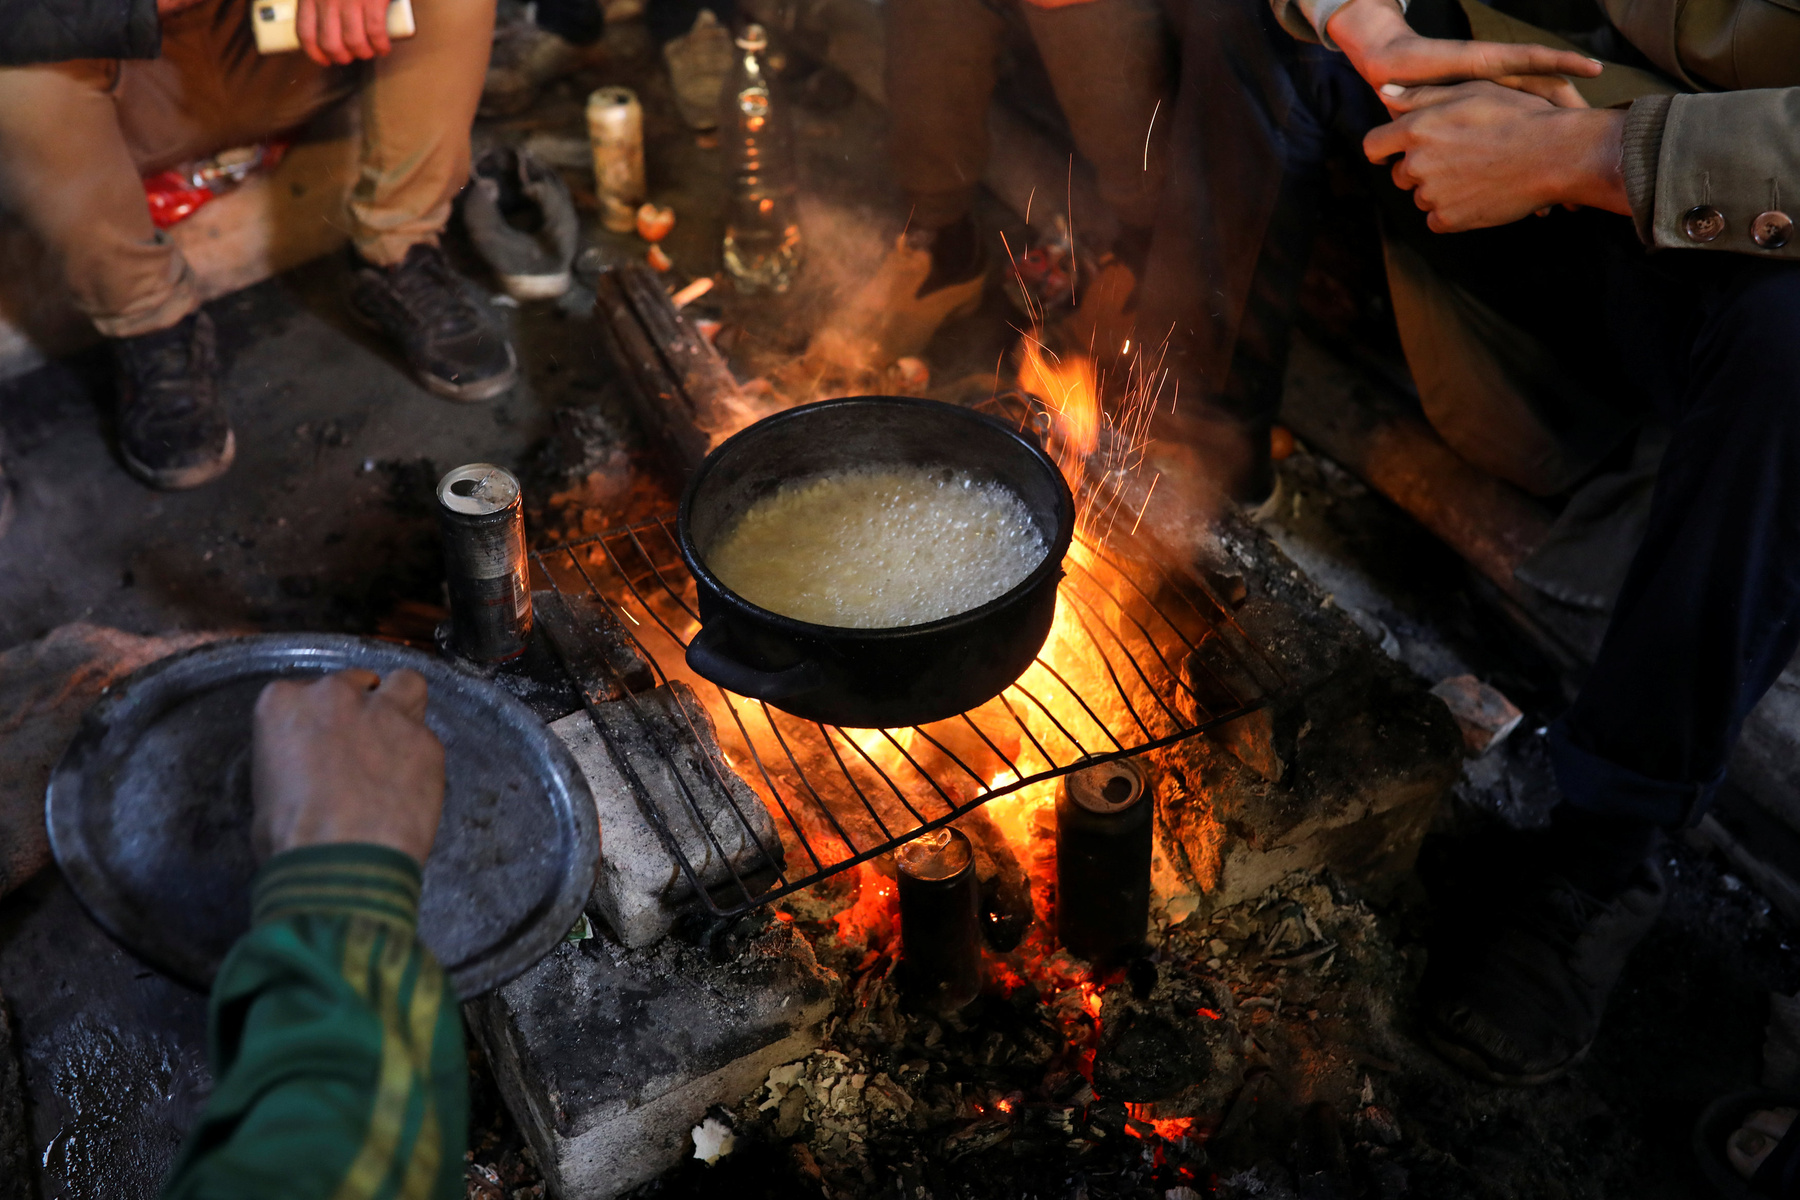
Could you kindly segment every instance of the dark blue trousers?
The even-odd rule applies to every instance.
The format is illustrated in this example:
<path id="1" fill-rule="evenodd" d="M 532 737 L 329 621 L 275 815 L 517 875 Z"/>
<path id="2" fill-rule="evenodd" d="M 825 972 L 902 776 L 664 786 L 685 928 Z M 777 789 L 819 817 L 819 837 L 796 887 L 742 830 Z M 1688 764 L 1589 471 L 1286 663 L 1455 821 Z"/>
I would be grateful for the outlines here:
<path id="1" fill-rule="evenodd" d="M 1622 216 L 1584 210 L 1466 234 L 1432 235 L 1408 194 L 1394 187 L 1384 166 L 1364 169 L 1387 236 L 1404 240 L 1444 275 L 1535 336 L 1588 391 L 1622 412 L 1657 415 L 1674 430 L 1658 481 L 1648 530 L 1620 594 L 1595 665 L 1576 702 L 1551 728 L 1551 754 L 1565 798 L 1583 809 L 1677 826 L 1697 820 L 1720 781 L 1745 716 L 1793 656 L 1800 637 L 1800 266 L 1711 251 L 1645 251 Z M 1388 117 L 1372 91 L 1337 53 L 1292 40 L 1274 21 L 1266 0 L 1202 0 L 1186 22 L 1180 91 L 1172 131 L 1170 191 L 1140 299 L 1141 329 L 1169 331 L 1171 362 L 1227 413 L 1255 430 L 1274 420 L 1301 273 L 1326 193 L 1324 167 L 1331 155 L 1362 165 L 1361 137 Z M 1456 37 L 1459 11 L 1419 0 L 1408 17 L 1425 32 Z"/>

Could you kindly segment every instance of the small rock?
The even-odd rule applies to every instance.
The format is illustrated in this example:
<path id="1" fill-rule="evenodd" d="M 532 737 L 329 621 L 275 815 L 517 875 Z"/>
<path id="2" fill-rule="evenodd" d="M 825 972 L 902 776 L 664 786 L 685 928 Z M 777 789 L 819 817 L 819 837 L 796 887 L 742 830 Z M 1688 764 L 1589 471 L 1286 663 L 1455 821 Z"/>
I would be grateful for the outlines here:
<path id="1" fill-rule="evenodd" d="M 1430 691 L 1447 705 L 1462 732 L 1467 752 L 1474 756 L 1482 756 L 1506 739 L 1522 721 L 1522 712 L 1497 690 L 1470 674 L 1444 679 Z"/>
<path id="2" fill-rule="evenodd" d="M 729 1126 L 715 1118 L 708 1116 L 692 1132 L 695 1148 L 694 1157 L 711 1165 L 732 1152 L 735 1144 L 734 1134 Z"/>

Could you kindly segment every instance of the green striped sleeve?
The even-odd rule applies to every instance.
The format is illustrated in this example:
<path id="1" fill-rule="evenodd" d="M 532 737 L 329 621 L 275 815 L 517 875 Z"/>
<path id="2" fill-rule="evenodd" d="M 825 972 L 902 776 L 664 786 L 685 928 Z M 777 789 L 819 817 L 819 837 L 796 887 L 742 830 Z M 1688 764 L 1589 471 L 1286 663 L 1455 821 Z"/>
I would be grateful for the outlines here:
<path id="1" fill-rule="evenodd" d="M 415 937 L 420 878 L 418 866 L 405 854 L 369 844 L 308 847 L 275 857 L 260 872 L 253 895 L 253 928 L 232 950 L 213 985 L 209 1014 L 209 1047 L 217 1086 L 165 1186 L 164 1200 L 230 1200 L 271 1197 L 287 1200 L 450 1200 L 462 1197 L 467 1114 L 467 1068 L 457 1002 L 437 962 Z"/>
<path id="2" fill-rule="evenodd" d="M 420 868 L 409 856 L 383 846 L 363 844 L 337 844 L 304 847 L 275 857 L 258 876 L 253 892 L 252 923 L 256 926 L 302 914 L 318 916 L 365 916 L 378 920 L 386 920 L 410 930 L 416 928 L 420 886 Z"/>

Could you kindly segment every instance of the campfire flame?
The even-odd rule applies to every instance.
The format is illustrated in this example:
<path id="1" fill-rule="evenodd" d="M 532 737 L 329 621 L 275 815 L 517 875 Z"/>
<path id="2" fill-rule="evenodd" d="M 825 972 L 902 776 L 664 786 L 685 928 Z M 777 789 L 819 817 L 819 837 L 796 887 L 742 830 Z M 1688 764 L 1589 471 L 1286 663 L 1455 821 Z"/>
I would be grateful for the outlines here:
<path id="1" fill-rule="evenodd" d="M 1108 979 L 1059 948 L 1050 919 L 1055 898 L 1055 780 L 1017 787 L 1019 780 L 1064 766 L 1081 753 L 1105 753 L 1146 717 L 1154 722 L 1159 703 L 1143 682 L 1115 669 L 1097 646 L 1127 631 L 1128 614 L 1105 595 L 1108 540 L 1136 529 L 1156 488 L 1156 477 L 1144 479 L 1151 416 L 1160 405 L 1175 406 L 1157 352 L 1128 342 L 1115 366 L 1100 366 L 1092 354 L 1054 352 L 1034 331 L 1022 337 L 1016 359 L 1017 387 L 1042 402 L 1044 443 L 1076 498 L 1077 528 L 1050 633 L 1038 659 L 1008 692 L 966 715 L 918 729 L 841 729 L 814 727 L 813 754 L 854 795 L 818 797 L 813 805 L 779 806 L 772 779 L 806 751 L 793 736 L 806 725 L 723 693 L 688 670 L 678 645 L 698 631 L 693 615 L 609 568 L 600 589 L 631 622 L 667 677 L 694 686 L 739 774 L 776 812 L 790 869 L 802 875 L 943 818 L 948 809 L 991 795 L 979 814 L 1025 872 L 1034 918 L 1017 948 L 985 958 L 990 987 L 1010 995 L 1030 988 L 1062 1029 L 1076 1069 L 1092 1083 Z M 899 952 L 898 890 L 891 857 L 854 865 L 855 899 L 824 921 L 840 946 L 860 955 L 859 975 L 882 970 Z M 1131 1105 L 1132 1135 L 1175 1140 L 1191 1135 L 1193 1120 L 1154 1116 L 1150 1106 Z M 759 416 L 760 394 L 730 414 L 733 424 Z M 799 822 L 809 846 L 797 842 L 778 818 Z M 655 623 L 631 616 L 633 604 L 658 616 Z M 655 624 L 665 625 L 675 636 L 661 642 Z M 1183 795 L 1185 804 L 1205 805 L 1204 796 Z M 1218 822 L 1203 817 L 1188 824 L 1203 829 Z M 788 788 L 804 798 L 814 784 Z"/>
<path id="2" fill-rule="evenodd" d="M 1142 472 L 1152 443 L 1151 422 L 1160 405 L 1175 408 L 1175 388 L 1162 368 L 1162 352 L 1130 351 L 1131 341 L 1125 342 L 1116 365 L 1102 370 L 1092 354 L 1074 352 L 1058 355 L 1033 333 L 1023 334 L 1018 351 L 1017 387 L 1041 401 L 1049 418 L 1047 445 L 1077 500 L 1077 530 L 1096 546 L 1104 546 L 1122 519 L 1129 519 L 1128 529 L 1135 530 L 1142 520 L 1160 477 L 1154 473 L 1145 481 Z"/>

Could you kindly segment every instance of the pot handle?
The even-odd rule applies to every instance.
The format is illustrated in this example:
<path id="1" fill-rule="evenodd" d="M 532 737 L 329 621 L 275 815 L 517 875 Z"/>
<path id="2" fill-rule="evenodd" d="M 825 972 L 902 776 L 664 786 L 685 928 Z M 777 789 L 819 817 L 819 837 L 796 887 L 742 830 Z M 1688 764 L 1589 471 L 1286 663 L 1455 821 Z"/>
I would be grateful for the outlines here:
<path id="1" fill-rule="evenodd" d="M 705 624 L 689 643 L 685 656 L 688 666 L 701 676 L 729 690 L 754 699 L 776 701 L 814 690 L 824 683 L 824 669 L 815 661 L 807 660 L 779 671 L 765 671 L 748 666 L 730 655 L 725 646 L 727 636 L 724 620 L 716 619 Z"/>

